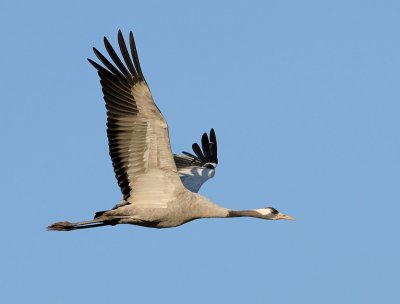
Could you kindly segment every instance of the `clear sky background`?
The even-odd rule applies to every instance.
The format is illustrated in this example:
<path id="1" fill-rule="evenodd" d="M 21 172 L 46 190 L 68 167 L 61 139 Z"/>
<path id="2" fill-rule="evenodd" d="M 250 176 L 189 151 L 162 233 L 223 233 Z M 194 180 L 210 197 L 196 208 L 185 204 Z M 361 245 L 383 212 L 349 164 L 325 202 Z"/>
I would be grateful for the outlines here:
<path id="1" fill-rule="evenodd" d="M 2 303 L 362 303 L 400 303 L 399 289 L 400 132 L 400 2 L 394 1 L 69 1 L 2 1 L 0 5 L 0 57 L 1 203 L 0 297 Z M 157 104 L 169 122 L 172 147 L 175 152 L 189 151 L 192 143 L 199 140 L 202 133 L 214 126 L 219 140 L 219 166 L 215 177 L 204 186 L 201 192 L 217 203 L 230 208 L 243 209 L 272 206 L 297 218 L 295 222 L 276 222 L 253 219 L 214 219 L 194 221 L 178 228 L 160 230 L 131 226 L 108 227 L 63 233 L 45 231 L 46 226 L 58 220 L 78 221 L 92 218 L 95 211 L 111 208 L 121 198 L 109 158 L 105 129 L 105 109 L 97 74 L 85 59 L 94 57 L 92 45 L 104 52 L 103 35 L 115 45 L 118 28 L 127 36 L 129 29 L 134 31 L 143 70 Z"/>

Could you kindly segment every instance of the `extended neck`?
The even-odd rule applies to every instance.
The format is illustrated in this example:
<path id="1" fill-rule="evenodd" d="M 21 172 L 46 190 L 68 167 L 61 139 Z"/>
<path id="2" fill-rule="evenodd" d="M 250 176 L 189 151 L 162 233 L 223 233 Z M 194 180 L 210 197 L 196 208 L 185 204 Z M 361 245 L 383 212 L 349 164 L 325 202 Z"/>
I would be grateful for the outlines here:
<path id="1" fill-rule="evenodd" d="M 195 204 L 190 207 L 190 214 L 199 214 L 194 218 L 225 218 L 246 217 L 250 217 L 264 219 L 272 219 L 274 214 L 263 213 L 263 209 L 243 210 L 233 210 L 222 207 L 212 202 L 206 198 L 196 193 L 197 194 L 193 194 L 196 198 Z"/>

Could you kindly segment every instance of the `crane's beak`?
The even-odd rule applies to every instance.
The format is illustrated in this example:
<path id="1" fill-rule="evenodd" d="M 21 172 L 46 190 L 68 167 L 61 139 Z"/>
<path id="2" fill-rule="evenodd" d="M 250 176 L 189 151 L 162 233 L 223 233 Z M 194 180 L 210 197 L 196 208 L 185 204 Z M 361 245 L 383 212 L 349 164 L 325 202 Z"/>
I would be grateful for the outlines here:
<path id="1" fill-rule="evenodd" d="M 291 216 L 283 214 L 284 213 L 278 213 L 276 217 L 278 219 L 293 220 L 295 220 L 295 218 Z"/>

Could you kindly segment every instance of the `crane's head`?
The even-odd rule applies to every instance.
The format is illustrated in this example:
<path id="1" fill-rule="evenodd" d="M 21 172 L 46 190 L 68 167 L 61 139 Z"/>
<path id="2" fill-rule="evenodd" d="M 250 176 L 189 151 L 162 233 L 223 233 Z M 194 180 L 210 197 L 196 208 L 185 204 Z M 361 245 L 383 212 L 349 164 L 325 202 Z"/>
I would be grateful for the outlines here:
<path id="1" fill-rule="evenodd" d="M 267 207 L 263 208 L 253 210 L 260 214 L 260 218 L 272 220 L 282 220 L 280 219 L 289 220 L 295 220 L 292 216 L 286 215 L 280 212 L 274 208 L 272 207 Z"/>

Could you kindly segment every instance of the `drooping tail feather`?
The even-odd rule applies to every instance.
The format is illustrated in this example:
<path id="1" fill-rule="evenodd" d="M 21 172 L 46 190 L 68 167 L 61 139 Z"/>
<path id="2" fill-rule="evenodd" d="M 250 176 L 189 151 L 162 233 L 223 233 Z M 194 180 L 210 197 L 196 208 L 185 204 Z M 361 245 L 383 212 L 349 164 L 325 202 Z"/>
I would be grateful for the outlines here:
<path id="1" fill-rule="evenodd" d="M 110 225 L 111 223 L 95 219 L 96 220 L 91 220 L 87 221 L 72 223 L 67 221 L 57 222 L 47 227 L 47 230 L 54 231 L 67 231 L 81 229 L 92 228 L 101 226 Z"/>

